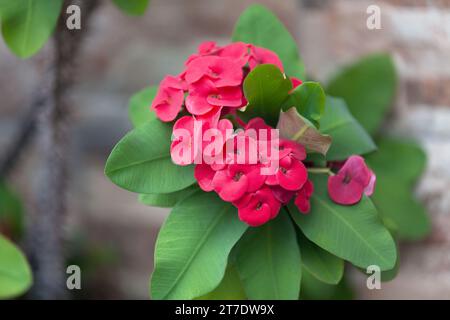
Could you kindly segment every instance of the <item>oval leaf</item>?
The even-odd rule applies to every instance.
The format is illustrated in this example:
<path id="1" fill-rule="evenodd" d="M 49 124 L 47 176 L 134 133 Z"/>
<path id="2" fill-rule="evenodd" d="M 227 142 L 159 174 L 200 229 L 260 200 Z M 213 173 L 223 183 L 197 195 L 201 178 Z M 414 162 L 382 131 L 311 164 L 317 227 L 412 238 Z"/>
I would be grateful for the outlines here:
<path id="1" fill-rule="evenodd" d="M 298 50 L 295 41 L 289 32 L 276 16 L 270 11 L 262 5 L 255 4 L 248 7 L 241 15 L 236 23 L 232 39 L 234 41 L 240 41 L 252 44 L 266 48 L 275 52 L 282 61 L 286 72 L 289 76 L 304 79 L 305 77 L 304 65 L 299 56 Z"/>
<path id="2" fill-rule="evenodd" d="M 8 1 L 2 0 L 0 3 L 0 16 L 3 36 L 6 43 L 13 53 L 22 58 L 27 58 L 33 55 L 39 51 L 47 41 L 54 30 L 56 25 L 62 8 L 63 0 L 52 0 L 48 1 L 32 0 L 20 0 Z"/>
<path id="3" fill-rule="evenodd" d="M 243 116 L 246 119 L 250 119 L 254 117 L 261 117 L 266 120 L 267 123 L 273 126 L 276 125 L 283 101 L 287 99 L 289 92 L 292 88 L 292 84 L 290 80 L 286 78 L 276 65 L 267 64 L 258 66 L 250 72 L 244 81 L 243 87 L 245 96 L 248 101 L 247 107 Z"/>
<path id="4" fill-rule="evenodd" d="M 425 167 L 426 157 L 422 149 L 416 144 L 412 142 L 391 138 L 385 137 L 378 139 L 379 147 L 378 151 L 367 156 L 366 160 L 369 166 L 376 172 L 377 178 L 376 187 L 372 198 L 383 219 L 389 220 L 397 236 L 402 239 L 413 240 L 421 239 L 429 233 L 431 229 L 431 223 L 424 207 L 416 198 L 413 191 L 414 184 L 421 175 Z"/>
<path id="5" fill-rule="evenodd" d="M 364 58 L 356 63 L 344 68 L 342 72 L 335 76 L 330 82 L 326 91 L 331 95 L 343 98 L 346 102 L 352 114 L 370 134 L 374 134 L 380 126 L 387 112 L 393 101 L 395 95 L 397 80 L 396 70 L 393 62 L 390 56 L 385 54 L 376 54 Z"/>
<path id="6" fill-rule="evenodd" d="M 325 109 L 326 96 L 322 88 L 319 83 L 315 82 L 305 82 L 296 88 L 290 93 L 289 97 L 284 104 L 283 109 L 284 111 L 294 106 L 302 116 L 315 123 L 321 118 Z"/>
<path id="7" fill-rule="evenodd" d="M 108 158 L 105 169 L 105 173 L 114 183 L 123 188 L 133 192 L 150 194 L 155 193 L 168 193 L 181 190 L 191 185 L 195 182 L 193 171 L 193 166 L 178 166 L 173 163 L 170 155 L 171 127 L 155 119 L 144 124 L 128 133 L 115 147 Z"/>
<path id="8" fill-rule="evenodd" d="M 182 200 L 194 192 L 198 190 L 197 184 L 176 192 L 163 194 L 139 194 L 139 201 L 146 205 L 160 207 L 168 207 L 166 208 L 172 207 L 178 202 Z"/>
<path id="9" fill-rule="evenodd" d="M 359 155 L 368 153 L 376 150 L 376 146 L 371 137 L 349 112 L 343 100 L 337 98 L 327 97 L 325 111 L 320 121 L 320 130 L 322 133 L 330 135 L 332 138 L 332 144 L 327 154 L 327 160 L 346 160 L 349 156 L 357 154 Z"/>
<path id="10" fill-rule="evenodd" d="M 156 119 L 156 115 L 150 108 L 153 100 L 157 93 L 158 87 L 154 86 L 142 90 L 134 94 L 130 99 L 128 109 L 129 113 L 129 117 L 134 127 L 137 127 L 151 120 Z"/>
<path id="11" fill-rule="evenodd" d="M 248 226 L 239 220 L 236 210 L 231 204 L 224 202 L 213 193 L 205 193 L 201 191 L 182 201 L 176 205 L 160 230 L 156 244 L 155 255 L 155 269 L 151 281 L 151 294 L 153 299 L 192 299 L 203 295 L 215 289 L 224 277 L 228 256 L 232 248 L 246 230 Z"/>
<path id="12" fill-rule="evenodd" d="M 290 220 L 286 211 L 282 210 L 279 214 L 277 218 L 260 227 L 249 229 L 238 245 L 238 250 L 236 258 L 236 266 L 243 284 L 246 294 L 248 298 L 257 300 L 262 299 L 298 299 L 300 289 L 301 273 L 301 262 L 300 251 L 296 239 L 295 229 Z"/>
<path id="13" fill-rule="evenodd" d="M 200 300 L 246 300 L 246 298 L 242 283 L 235 267 L 230 264 L 227 268 L 225 275 L 218 287 L 208 294 L 196 299 Z"/>
<path id="14" fill-rule="evenodd" d="M 32 276 L 30 268 L 26 259 L 19 249 L 7 239 L 0 235 L 0 299 L 16 297 L 26 292 L 32 283 Z"/>
<path id="15" fill-rule="evenodd" d="M 344 264 L 343 260 L 328 252 L 311 242 L 300 232 L 298 232 L 298 240 L 302 254 L 302 261 L 303 267 L 319 280 L 328 284 L 337 284 L 341 281 L 344 271 Z"/>
<path id="16" fill-rule="evenodd" d="M 395 242 L 389 232 L 381 222 L 371 201 L 365 196 L 358 204 L 351 206 L 344 206 L 336 204 L 329 198 L 327 188 L 327 176 L 322 174 L 312 174 L 311 178 L 315 190 L 311 199 L 311 212 L 306 215 L 301 214 L 291 202 L 289 209 L 292 217 L 307 238 L 322 248 L 341 258 L 349 261 L 356 266 L 364 268 L 370 265 L 378 265 L 381 270 L 389 270 L 393 268 L 396 262 L 397 255 Z"/>

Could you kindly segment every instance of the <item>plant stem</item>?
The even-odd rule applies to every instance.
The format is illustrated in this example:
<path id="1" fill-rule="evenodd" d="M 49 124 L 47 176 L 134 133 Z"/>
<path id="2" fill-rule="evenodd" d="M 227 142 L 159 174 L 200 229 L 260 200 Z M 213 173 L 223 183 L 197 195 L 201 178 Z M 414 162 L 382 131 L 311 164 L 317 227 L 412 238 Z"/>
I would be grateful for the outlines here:
<path id="1" fill-rule="evenodd" d="M 307 168 L 307 170 L 309 173 L 318 174 L 325 174 L 334 175 L 330 168 Z"/>
<path id="2" fill-rule="evenodd" d="M 82 41 L 87 32 L 87 22 L 100 1 L 65 0 L 54 38 L 54 55 L 53 60 L 54 68 L 51 95 L 39 123 L 39 131 L 41 135 L 43 158 L 38 192 L 36 213 L 29 225 L 28 236 L 28 251 L 34 274 L 34 284 L 30 292 L 31 298 L 42 299 L 65 299 L 68 291 L 65 285 L 65 258 L 63 247 L 63 240 L 66 206 L 67 164 L 70 142 L 70 103 L 68 94 L 74 83 L 77 55 L 81 47 Z M 66 26 L 66 7 L 72 4 L 79 5 L 83 14 L 83 30 L 69 30 Z"/>

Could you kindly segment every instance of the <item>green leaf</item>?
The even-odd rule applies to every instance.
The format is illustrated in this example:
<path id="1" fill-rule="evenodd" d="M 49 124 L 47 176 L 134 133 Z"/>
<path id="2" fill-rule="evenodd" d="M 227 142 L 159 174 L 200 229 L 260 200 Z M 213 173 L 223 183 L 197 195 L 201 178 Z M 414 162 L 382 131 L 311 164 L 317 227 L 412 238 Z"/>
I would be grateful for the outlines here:
<path id="1" fill-rule="evenodd" d="M 149 0 L 113 0 L 113 1 L 117 7 L 118 7 L 124 12 L 130 15 L 143 15 L 145 12 L 148 6 L 149 2 Z"/>
<path id="2" fill-rule="evenodd" d="M 155 269 L 151 281 L 151 294 L 153 299 L 192 299 L 203 295 L 215 289 L 224 277 L 228 256 L 232 248 L 246 230 L 248 226 L 239 220 L 236 210 L 231 204 L 224 202 L 213 193 L 207 193 L 200 191 L 178 203 L 174 208 L 161 229 L 156 243 L 155 256 Z"/>
<path id="3" fill-rule="evenodd" d="M 349 286 L 345 277 L 342 279 L 338 285 L 332 285 L 322 282 L 312 275 L 308 270 L 304 268 L 302 272 L 301 295 L 301 300 L 351 300 L 354 298 L 354 294 Z"/>
<path id="4" fill-rule="evenodd" d="M 377 139 L 378 151 L 366 156 L 367 161 L 377 174 L 381 174 L 397 178 L 405 182 L 410 186 L 414 185 L 425 169 L 426 163 L 426 154 L 416 142 L 399 138 L 395 138 L 384 136 Z"/>
<path id="5" fill-rule="evenodd" d="M 389 232 L 384 226 L 378 216 L 375 208 L 369 198 L 364 196 L 358 204 L 351 206 L 343 206 L 335 203 L 328 197 L 327 182 L 327 176 L 322 174 L 312 174 L 310 178 L 314 185 L 314 192 L 311 198 L 311 212 L 307 215 L 301 214 L 293 203 L 289 204 L 289 210 L 292 217 L 307 238 L 322 248 L 341 258 L 349 261 L 356 266 L 364 268 L 370 265 L 378 265 L 381 270 L 388 270 L 393 268 L 396 262 L 397 255 L 395 242 Z"/>
<path id="6" fill-rule="evenodd" d="M 330 135 L 332 138 L 332 144 L 327 154 L 327 160 L 346 160 L 349 156 L 357 154 L 359 155 L 369 153 L 376 150 L 376 146 L 371 137 L 349 112 L 343 100 L 337 98 L 327 97 L 325 111 L 320 121 L 320 130 L 322 133 Z"/>
<path id="7" fill-rule="evenodd" d="M 165 207 L 169 208 L 174 206 L 178 202 L 182 200 L 194 192 L 198 190 L 197 184 L 176 192 L 171 193 L 159 194 L 139 194 L 139 201 L 146 205 L 160 207 Z"/>
<path id="8" fill-rule="evenodd" d="M 344 264 L 343 260 L 328 252 L 311 242 L 301 233 L 301 232 L 297 232 L 298 240 L 302 254 L 302 263 L 304 268 L 321 281 L 328 284 L 338 284 L 342 278 L 344 270 Z"/>
<path id="9" fill-rule="evenodd" d="M 383 219 L 387 219 L 393 226 L 397 235 L 400 239 L 413 240 L 421 239 L 429 233 L 431 229 L 431 225 L 430 220 L 423 205 L 415 198 L 413 191 L 414 184 L 421 175 L 425 167 L 426 157 L 422 149 L 416 144 L 412 142 L 391 138 L 384 137 L 378 140 L 380 150 L 366 157 L 367 164 L 373 169 L 377 176 L 375 191 L 372 198 Z"/>
<path id="10" fill-rule="evenodd" d="M 18 296 L 26 292 L 32 284 L 32 276 L 30 268 L 26 259 L 19 249 L 7 239 L 0 235 L 0 299 L 13 298 Z"/>
<path id="11" fill-rule="evenodd" d="M 240 41 L 269 49 L 277 53 L 279 57 L 282 61 L 286 72 L 289 76 L 304 79 L 305 77 L 304 65 L 299 56 L 298 50 L 295 41 L 289 32 L 282 23 L 275 15 L 262 5 L 255 4 L 248 7 L 241 15 L 235 26 L 234 32 L 232 38 L 233 42 Z"/>
<path id="12" fill-rule="evenodd" d="M 170 155 L 171 127 L 156 119 L 148 122 L 129 132 L 114 148 L 106 163 L 105 173 L 114 183 L 123 188 L 133 192 L 150 194 L 155 193 L 169 193 L 181 190 L 191 185 L 195 182 L 193 166 L 178 166 L 173 163 Z"/>
<path id="13" fill-rule="evenodd" d="M 13 53 L 22 58 L 27 58 L 38 52 L 45 44 L 54 30 L 56 25 L 62 8 L 63 0 L 50 0 L 46 1 L 34 0 L 0 0 L 0 16 L 3 36 L 6 43 Z"/>
<path id="14" fill-rule="evenodd" d="M 277 127 L 279 130 L 281 136 L 291 140 L 293 140 L 303 145 L 308 152 L 318 152 L 325 156 L 331 145 L 332 141 L 331 137 L 328 135 L 324 135 L 319 132 L 314 125 L 300 115 L 294 106 L 285 112 L 281 110 Z"/>
<path id="15" fill-rule="evenodd" d="M 236 258 L 236 266 L 243 284 L 247 297 L 252 300 L 269 299 L 298 299 L 300 287 L 301 275 L 301 262 L 300 251 L 296 239 L 295 230 L 286 211 L 282 210 L 277 218 L 267 223 L 260 227 L 249 229 L 238 245 L 238 250 Z"/>
<path id="16" fill-rule="evenodd" d="M 22 235 L 24 227 L 24 222 L 23 209 L 22 205 L 21 200 L 18 195 L 13 192 L 6 184 L 0 181 L 0 232 L 7 234 L 10 238 L 15 239 L 19 239 Z"/>
<path id="17" fill-rule="evenodd" d="M 318 122 L 323 114 L 325 109 L 326 96 L 322 88 L 319 83 L 315 82 L 305 82 L 293 90 L 290 94 L 288 99 L 284 102 L 283 106 L 283 110 L 286 110 L 294 106 L 295 106 L 298 111 L 301 115 L 314 123 Z"/>
<path id="18" fill-rule="evenodd" d="M 225 275 L 218 287 L 211 292 L 201 297 L 197 298 L 197 300 L 245 300 L 246 298 L 244 290 L 240 279 L 235 267 L 233 265 L 229 265 L 226 270 Z"/>
<path id="19" fill-rule="evenodd" d="M 243 116 L 246 119 L 250 119 L 254 117 L 262 117 L 270 125 L 275 126 L 277 122 L 281 107 L 283 101 L 287 99 L 289 92 L 292 88 L 292 84 L 290 80 L 285 78 L 282 72 L 275 65 L 267 64 L 258 66 L 250 72 L 244 81 L 243 87 L 245 96 L 248 101 L 248 105 Z"/>
<path id="20" fill-rule="evenodd" d="M 386 54 L 375 54 L 364 58 L 352 65 L 348 66 L 339 74 L 334 77 L 328 85 L 327 92 L 331 95 L 344 98 L 348 105 L 349 109 L 354 116 L 369 133 L 373 134 L 377 131 L 385 117 L 388 110 L 393 101 L 395 95 L 397 80 L 396 70 L 393 62 L 390 56 Z"/>
<path id="21" fill-rule="evenodd" d="M 136 93 L 130 98 L 129 103 L 128 112 L 129 110 L 129 117 L 134 127 L 137 127 L 151 120 L 156 119 L 156 114 L 150 108 L 152 102 L 157 93 L 158 87 L 154 86 L 142 90 Z"/>

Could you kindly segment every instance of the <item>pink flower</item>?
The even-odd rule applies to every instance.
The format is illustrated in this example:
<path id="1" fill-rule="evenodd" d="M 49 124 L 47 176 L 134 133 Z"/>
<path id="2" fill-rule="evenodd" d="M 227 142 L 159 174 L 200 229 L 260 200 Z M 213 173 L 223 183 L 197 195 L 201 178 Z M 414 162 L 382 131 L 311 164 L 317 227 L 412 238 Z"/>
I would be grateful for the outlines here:
<path id="1" fill-rule="evenodd" d="M 176 121 L 173 127 L 173 139 L 170 150 L 172 160 L 174 163 L 182 166 L 192 164 L 197 157 L 201 156 L 202 146 L 203 125 L 198 127 L 194 124 L 196 123 L 194 118 L 190 116 L 184 116 Z"/>
<path id="2" fill-rule="evenodd" d="M 299 79 L 294 77 L 290 77 L 292 83 L 293 89 L 291 90 L 293 90 L 302 84 L 302 80 Z"/>
<path id="3" fill-rule="evenodd" d="M 313 185 L 310 180 L 307 180 L 303 187 L 298 192 L 294 202 L 297 207 L 299 211 L 306 214 L 310 211 L 310 197 L 312 196 L 314 189 Z"/>
<path id="4" fill-rule="evenodd" d="M 203 79 L 190 86 L 189 95 L 186 99 L 186 108 L 191 114 L 198 115 L 202 115 L 224 106 L 233 107 L 240 107 L 242 100 L 242 91 L 240 87 L 223 87 L 217 88 L 212 81 L 207 78 L 203 78 Z"/>
<path id="5" fill-rule="evenodd" d="M 295 193 L 295 191 L 292 191 L 286 190 L 278 185 L 274 185 L 276 186 L 271 186 L 271 189 L 276 199 L 284 205 L 285 205 L 290 202 L 290 200 L 294 197 Z"/>
<path id="6" fill-rule="evenodd" d="M 214 189 L 224 201 L 232 202 L 238 200 L 246 193 L 258 190 L 264 183 L 266 177 L 259 174 L 259 166 L 244 165 L 236 164 L 232 164 L 224 169 L 215 173 L 212 183 Z"/>
<path id="7" fill-rule="evenodd" d="M 236 42 L 223 47 L 219 52 L 219 56 L 224 57 L 231 58 L 232 60 L 237 62 L 242 67 L 243 67 L 247 64 L 250 57 L 249 50 L 249 45 L 245 43 L 241 42 Z"/>
<path id="8" fill-rule="evenodd" d="M 280 159 L 278 171 L 273 175 L 266 178 L 266 184 L 271 185 L 279 185 L 283 188 L 290 191 L 296 191 L 300 189 L 304 184 L 307 180 L 308 175 L 307 170 L 303 163 L 294 158 L 289 157 L 285 157 Z"/>
<path id="9" fill-rule="evenodd" d="M 184 100 L 184 93 L 183 89 L 184 85 L 180 79 L 172 76 L 166 76 L 161 82 L 156 96 L 153 101 L 151 107 L 155 112 L 159 119 L 165 122 L 169 122 L 174 120 L 180 111 Z"/>
<path id="10" fill-rule="evenodd" d="M 250 46 L 250 52 L 249 65 L 251 70 L 253 70 L 257 65 L 264 64 L 273 64 L 277 66 L 283 73 L 284 71 L 283 65 L 277 54 L 270 50 L 264 48 L 251 45 Z"/>
<path id="11" fill-rule="evenodd" d="M 198 46 L 198 53 L 193 54 L 189 56 L 185 63 L 186 66 L 191 62 L 196 59 L 203 56 L 212 55 L 217 54 L 220 49 L 221 48 L 216 45 L 216 42 L 212 41 L 205 41 Z"/>
<path id="12" fill-rule="evenodd" d="M 359 202 L 364 194 L 371 195 L 373 192 L 376 179 L 375 175 L 367 166 L 361 156 L 350 156 L 337 174 L 328 178 L 328 189 L 330 197 L 336 203 L 344 205 L 351 205 Z"/>
<path id="13" fill-rule="evenodd" d="M 190 62 L 186 69 L 185 78 L 188 84 L 191 84 L 198 81 L 203 77 L 206 77 L 212 81 L 215 87 L 221 87 L 238 86 L 242 83 L 243 77 L 243 73 L 241 65 L 237 62 L 229 58 L 213 56 L 203 56 L 205 57 L 200 57 Z"/>
<path id="14" fill-rule="evenodd" d="M 240 220 L 254 227 L 259 226 L 274 218 L 278 215 L 281 205 L 281 203 L 276 199 L 271 190 L 267 187 L 264 187 L 253 193 L 248 194 L 241 200 L 233 204 L 238 208 L 238 212 Z"/>
<path id="15" fill-rule="evenodd" d="M 199 164 L 195 166 L 194 172 L 194 176 L 198 183 L 201 189 L 207 192 L 213 191 L 214 190 L 213 183 L 213 179 L 216 173 L 209 165 L 205 164 Z"/>
<path id="16" fill-rule="evenodd" d="M 302 161 L 306 159 L 306 151 L 303 145 L 300 144 L 294 141 L 284 139 L 280 139 L 278 149 L 279 147 L 279 157 L 280 159 L 286 156 L 288 156 L 296 159 Z"/>

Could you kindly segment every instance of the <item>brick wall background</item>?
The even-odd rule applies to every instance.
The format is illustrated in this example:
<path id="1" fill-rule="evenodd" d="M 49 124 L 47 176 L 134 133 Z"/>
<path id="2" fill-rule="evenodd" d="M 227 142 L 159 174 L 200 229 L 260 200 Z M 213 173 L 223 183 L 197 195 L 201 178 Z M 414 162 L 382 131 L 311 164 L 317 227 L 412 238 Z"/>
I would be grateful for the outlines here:
<path id="1" fill-rule="evenodd" d="M 73 92 L 75 129 L 73 134 L 68 231 L 76 229 L 86 234 L 96 243 L 106 243 L 114 247 L 120 259 L 113 269 L 98 275 L 96 297 L 147 298 L 148 278 L 151 271 L 154 242 L 158 229 L 169 211 L 145 207 L 136 201 L 136 196 L 114 186 L 103 175 L 104 162 L 112 146 L 130 127 L 127 118 L 126 102 L 130 94 L 150 84 L 156 84 L 166 73 L 178 73 L 184 60 L 202 40 L 211 39 L 221 42 L 228 41 L 234 23 L 242 10 L 253 1 L 231 0 L 152 0 L 147 14 L 142 18 L 126 17 L 107 1 L 97 13 L 79 61 L 80 65 L 78 84 Z M 402 135 L 415 137 L 424 145 L 429 158 L 427 169 L 417 191 L 418 196 L 425 201 L 433 222 L 433 232 L 429 238 L 420 243 L 402 245 L 400 274 L 393 282 L 383 284 L 382 290 L 367 291 L 364 278 L 360 273 L 351 272 L 351 278 L 360 298 L 450 298 L 450 133 L 450 9 L 450 1 L 404 0 L 265 0 L 257 2 L 265 4 L 283 20 L 298 41 L 308 71 L 315 79 L 326 81 L 339 67 L 365 54 L 377 51 L 388 51 L 393 55 L 399 72 L 400 84 L 397 101 L 387 129 Z M 19 118 L 25 113 L 32 94 L 42 74 L 42 62 L 46 54 L 46 49 L 31 60 L 21 61 L 10 54 L 0 42 L 0 150 L 13 134 Z M 33 169 L 39 150 L 35 145 L 15 170 L 13 182 L 25 197 L 29 214 L 33 213 L 32 193 L 39 189 Z M 381 7 L 382 29 L 370 31 L 366 27 L 366 9 L 372 3 Z"/>

